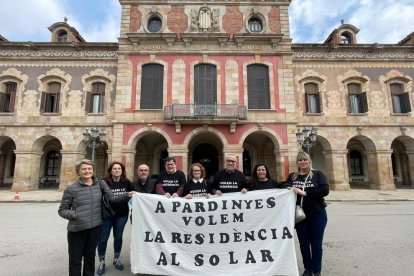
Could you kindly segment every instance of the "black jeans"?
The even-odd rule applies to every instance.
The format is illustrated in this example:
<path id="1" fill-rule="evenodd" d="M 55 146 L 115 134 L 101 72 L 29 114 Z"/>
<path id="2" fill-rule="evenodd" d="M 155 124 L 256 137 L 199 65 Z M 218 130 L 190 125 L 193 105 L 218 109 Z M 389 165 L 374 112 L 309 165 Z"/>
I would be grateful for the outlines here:
<path id="1" fill-rule="evenodd" d="M 83 261 L 83 276 L 94 276 L 95 272 L 95 257 L 96 247 L 98 243 L 100 235 L 101 230 L 101 226 L 97 226 L 97 227 L 77 232 L 68 232 L 67 238 L 68 240 L 69 266 L 69 276 L 81 276 L 82 266 L 82 259 Z"/>
<path id="2" fill-rule="evenodd" d="M 322 255 L 323 251 L 322 247 L 324 232 L 325 228 L 327 224 L 327 214 L 325 209 L 313 217 L 307 218 L 295 226 L 300 245 L 301 252 L 305 269 L 309 270 L 311 272 L 316 273 L 321 272 L 322 264 Z"/>

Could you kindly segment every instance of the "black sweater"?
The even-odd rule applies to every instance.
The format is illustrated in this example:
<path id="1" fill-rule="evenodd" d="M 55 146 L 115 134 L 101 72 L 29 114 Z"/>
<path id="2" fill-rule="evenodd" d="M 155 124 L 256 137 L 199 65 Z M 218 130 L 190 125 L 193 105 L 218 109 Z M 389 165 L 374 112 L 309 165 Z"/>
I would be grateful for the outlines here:
<path id="1" fill-rule="evenodd" d="M 295 179 L 293 179 L 294 172 L 288 175 L 288 181 L 295 187 L 302 189 L 302 191 L 305 186 L 305 191 L 307 195 L 303 197 L 303 207 L 305 214 L 309 217 L 313 216 L 317 214 L 323 210 L 327 206 L 323 198 L 329 194 L 329 186 L 326 177 L 322 172 L 317 170 L 313 170 L 313 176 L 304 183 L 307 175 L 300 175 Z M 297 195 L 297 205 L 301 205 L 300 204 L 302 196 Z"/>
<path id="2" fill-rule="evenodd" d="M 209 192 L 211 195 L 211 185 L 209 181 L 205 179 L 204 178 L 202 182 L 198 181 L 194 182 L 194 180 L 189 180 L 186 184 L 185 183 L 183 196 L 190 194 L 194 197 L 206 197 Z"/>
<path id="3" fill-rule="evenodd" d="M 111 180 L 105 179 L 112 192 L 115 196 L 127 193 L 133 190 L 133 188 L 131 182 L 127 179 L 124 181 L 115 182 Z M 124 201 L 124 202 L 116 204 L 111 204 L 113 208 L 115 211 L 115 217 L 120 217 L 127 216 L 129 212 L 128 201 Z"/>
<path id="4" fill-rule="evenodd" d="M 214 194 L 215 194 L 217 190 L 219 190 L 223 193 L 236 192 L 240 192 L 243 188 L 247 188 L 247 182 L 245 177 L 243 173 L 237 170 L 231 173 L 227 173 L 225 169 L 223 169 L 215 174 L 214 179 L 212 186 L 212 190 Z"/>

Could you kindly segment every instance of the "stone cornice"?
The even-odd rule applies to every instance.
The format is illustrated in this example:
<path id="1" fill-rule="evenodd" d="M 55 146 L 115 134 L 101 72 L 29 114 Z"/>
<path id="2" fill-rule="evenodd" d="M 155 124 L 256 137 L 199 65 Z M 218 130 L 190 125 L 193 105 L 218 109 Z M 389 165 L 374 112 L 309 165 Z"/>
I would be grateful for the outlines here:
<path id="1" fill-rule="evenodd" d="M 4 49 L 6 50 L 0 48 L 0 58 L 68 58 L 66 59 L 73 58 L 97 58 L 114 59 L 118 59 L 118 51 L 92 51 L 94 50 L 89 51 L 59 50 L 40 50 L 36 51 L 30 50 L 20 50 Z"/>
<path id="2" fill-rule="evenodd" d="M 59 59 L 66 58 L 70 59 L 77 58 L 94 58 L 117 59 L 118 55 L 118 51 L 119 43 L 77 43 L 79 42 L 63 43 L 37 42 L 32 42 L 0 42 L 0 58 L 4 57 L 7 58 L 61 58 Z"/>
<path id="3" fill-rule="evenodd" d="M 361 60 L 367 61 L 368 60 L 376 60 L 381 61 L 388 60 L 392 61 L 399 60 L 414 60 L 414 46 L 387 45 L 371 44 L 340 45 L 326 44 L 292 44 L 293 60 L 297 61 L 316 60 L 336 60 L 340 61 Z"/>

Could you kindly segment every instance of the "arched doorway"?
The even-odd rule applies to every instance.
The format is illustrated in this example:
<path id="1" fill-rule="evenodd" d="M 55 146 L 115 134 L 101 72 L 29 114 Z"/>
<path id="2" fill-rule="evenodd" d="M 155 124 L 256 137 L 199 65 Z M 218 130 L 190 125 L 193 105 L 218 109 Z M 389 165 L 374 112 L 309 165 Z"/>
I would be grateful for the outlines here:
<path id="1" fill-rule="evenodd" d="M 198 145 L 194 148 L 192 156 L 191 163 L 196 163 L 196 162 L 200 163 L 205 167 L 206 171 L 206 178 L 208 179 L 216 173 L 219 169 L 219 162 L 217 149 L 212 145 L 207 143 L 203 143 Z"/>
<path id="2" fill-rule="evenodd" d="M 10 188 L 12 186 L 14 175 L 14 170 L 15 166 L 16 156 L 14 152 L 16 150 L 16 146 L 13 140 L 8 137 L 0 137 L 0 187 L 6 187 Z"/>

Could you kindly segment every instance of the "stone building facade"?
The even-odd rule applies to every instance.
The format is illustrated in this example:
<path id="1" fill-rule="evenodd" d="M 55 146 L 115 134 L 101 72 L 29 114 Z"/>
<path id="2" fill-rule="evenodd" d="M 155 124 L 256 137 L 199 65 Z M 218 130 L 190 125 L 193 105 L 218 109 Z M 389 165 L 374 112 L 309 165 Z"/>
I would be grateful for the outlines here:
<path id="1" fill-rule="evenodd" d="M 326 172 L 332 189 L 348 190 L 355 186 L 389 190 L 413 186 L 411 172 L 414 165 L 413 115 L 414 35 L 410 34 L 396 45 L 357 44 L 357 27 L 343 23 L 322 44 L 292 44 L 289 31 L 289 0 L 269 1 L 140 1 L 120 0 L 122 9 L 119 43 L 88 43 L 66 21 L 50 25 L 51 43 L 10 42 L 2 36 L 0 42 L 0 183 L 16 191 L 33 190 L 51 184 L 63 189 L 77 178 L 72 165 L 80 158 L 92 158 L 92 150 L 81 139 L 86 128 L 100 128 L 107 134 L 103 146 L 96 149 L 97 175 L 103 175 L 107 164 L 112 160 L 120 160 L 126 165 L 128 176 L 133 180 L 136 166 L 142 163 L 148 163 L 154 176 L 162 169 L 162 160 L 168 156 L 176 156 L 178 168 L 185 171 L 192 162 L 200 162 L 205 165 L 210 176 L 223 166 L 224 156 L 229 153 L 237 155 L 239 169 L 249 176 L 254 165 L 263 162 L 269 166 L 272 176 L 282 181 L 295 166 L 295 157 L 299 148 L 296 138 L 297 128 L 311 127 L 317 131 L 316 145 L 310 149 L 314 167 Z"/>

